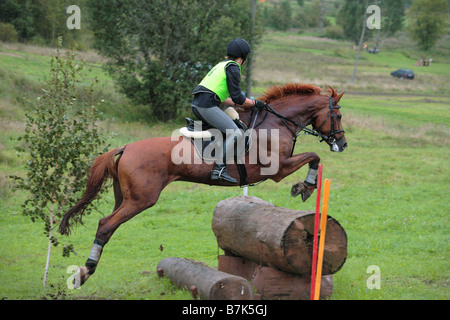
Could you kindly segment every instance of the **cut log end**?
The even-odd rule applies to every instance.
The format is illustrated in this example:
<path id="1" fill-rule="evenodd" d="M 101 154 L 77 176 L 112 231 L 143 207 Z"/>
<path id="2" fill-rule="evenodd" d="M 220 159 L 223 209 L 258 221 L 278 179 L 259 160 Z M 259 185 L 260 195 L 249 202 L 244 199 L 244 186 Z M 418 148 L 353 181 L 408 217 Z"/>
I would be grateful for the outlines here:
<path id="1" fill-rule="evenodd" d="M 209 300 L 251 300 L 253 297 L 253 293 L 251 287 L 248 282 L 244 279 L 240 277 L 234 276 L 230 276 L 230 277 L 222 279 L 214 284 L 211 288 L 209 296 Z"/>

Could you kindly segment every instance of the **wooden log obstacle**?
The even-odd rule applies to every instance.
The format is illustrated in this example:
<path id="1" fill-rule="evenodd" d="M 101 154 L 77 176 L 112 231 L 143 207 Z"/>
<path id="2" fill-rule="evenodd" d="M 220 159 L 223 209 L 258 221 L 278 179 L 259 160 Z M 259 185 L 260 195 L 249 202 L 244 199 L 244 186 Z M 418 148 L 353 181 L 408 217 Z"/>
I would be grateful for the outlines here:
<path id="1" fill-rule="evenodd" d="M 160 277 L 164 275 L 168 277 L 174 284 L 182 288 L 184 287 L 190 290 L 195 299 L 199 294 L 203 299 L 212 300 L 253 300 L 253 291 L 247 280 L 239 276 L 232 275 L 224 272 L 219 271 L 200 262 L 181 258 L 166 258 L 161 260 L 157 267 L 157 272 Z"/>
<path id="2" fill-rule="evenodd" d="M 219 246 L 226 253 L 218 257 L 218 270 L 199 263 L 183 259 L 169 258 L 163 259 L 158 266 L 158 272 L 167 276 L 178 286 L 190 289 L 194 285 L 201 297 L 205 299 L 309 299 L 310 295 L 313 241 L 314 235 L 314 211 L 300 211 L 275 206 L 256 197 L 241 196 L 220 201 L 215 207 L 212 223 L 212 228 Z M 332 275 L 340 270 L 345 262 L 347 254 L 347 236 L 341 225 L 329 215 L 327 220 L 322 272 L 320 298 L 329 298 L 332 293 Z M 252 286 L 257 293 L 253 294 Z M 243 284 L 250 284 L 249 288 Z"/>

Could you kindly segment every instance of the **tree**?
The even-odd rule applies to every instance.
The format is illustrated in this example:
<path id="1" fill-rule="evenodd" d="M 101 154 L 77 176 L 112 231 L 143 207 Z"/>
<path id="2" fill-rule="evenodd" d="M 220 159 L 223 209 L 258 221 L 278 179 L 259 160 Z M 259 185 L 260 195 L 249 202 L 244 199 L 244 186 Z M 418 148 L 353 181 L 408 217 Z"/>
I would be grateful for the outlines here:
<path id="1" fill-rule="evenodd" d="M 281 4 L 275 3 L 273 8 L 269 11 L 268 15 L 269 21 L 269 25 L 273 28 L 277 30 L 286 30 L 292 27 L 292 10 L 290 2 L 286 0 L 282 0 Z"/>
<path id="2" fill-rule="evenodd" d="M 381 29 L 377 30 L 377 39 L 376 44 L 378 47 L 380 35 L 382 38 L 380 46 L 383 46 L 384 42 L 387 38 L 392 36 L 403 28 L 404 17 L 406 0 L 398 0 L 394 1 L 382 0 L 384 1 L 378 0 L 380 3 L 382 15 L 381 16 Z"/>
<path id="3" fill-rule="evenodd" d="M 104 55 L 112 59 L 107 68 L 123 92 L 136 103 L 145 105 L 149 111 L 144 117 L 165 121 L 190 112 L 191 93 L 193 89 L 212 66 L 225 56 L 227 43 L 232 39 L 237 37 L 249 39 L 251 32 L 251 1 L 227 0 L 219 0 L 209 1 L 207 6 L 203 0 L 187 0 L 183 1 L 167 0 L 156 0 L 149 3 L 144 0 L 98 0 L 89 2 L 91 26 L 96 40 L 95 47 Z M 255 30 L 255 45 L 262 34 L 261 24 L 257 23 Z"/>
<path id="4" fill-rule="evenodd" d="M 0 3 L 0 22 L 3 22 L 12 24 L 17 32 L 19 40 L 24 41 L 30 40 L 33 37 L 38 34 L 39 26 L 35 23 L 39 16 L 43 14 L 42 8 L 38 2 L 33 0 L 2 0 Z"/>
<path id="5" fill-rule="evenodd" d="M 338 13 L 337 18 L 337 22 L 343 29 L 345 38 L 352 40 L 357 45 L 363 30 L 362 28 L 366 26 L 365 22 L 363 20 L 366 13 L 367 7 L 372 4 L 380 7 L 381 15 L 381 29 L 365 30 L 365 41 L 376 35 L 376 45 L 378 46 L 380 38 L 382 38 L 381 43 L 382 45 L 386 38 L 394 35 L 395 33 L 403 28 L 404 13 L 407 0 L 395 0 L 397 1 L 382 0 L 370 1 L 366 3 L 364 0 L 345 0 Z"/>
<path id="6" fill-rule="evenodd" d="M 60 243 L 53 232 L 54 226 L 66 211 L 76 203 L 79 197 L 79 192 L 86 186 L 86 179 L 84 175 L 106 141 L 97 125 L 99 114 L 92 98 L 94 81 L 88 89 L 77 88 L 86 70 L 85 64 L 75 60 L 76 51 L 68 51 L 64 56 L 58 48 L 56 56 L 52 57 L 50 75 L 43 95 L 39 98 L 37 103 L 31 103 L 27 109 L 25 134 L 19 138 L 21 145 L 18 149 L 19 153 L 27 159 L 25 177 L 12 176 L 16 181 L 16 188 L 29 191 L 29 196 L 22 206 L 24 214 L 30 217 L 33 222 L 40 221 L 44 222 L 44 232 L 48 238 L 47 260 L 44 275 L 44 287 L 46 283 L 52 245 L 56 246 Z M 73 249 L 73 245 L 63 245 L 63 255 L 68 256 Z M 63 41 L 59 37 L 59 47 Z"/>
<path id="7" fill-rule="evenodd" d="M 69 31 L 66 25 L 66 20 L 68 16 L 66 13 L 67 1 L 61 0 L 54 0 L 50 1 L 46 0 L 39 0 L 40 5 L 42 13 L 36 22 L 40 24 L 39 32 L 39 36 L 44 39 L 47 44 L 56 45 L 58 40 L 58 37 L 61 36 L 66 40 L 66 35 Z"/>
<path id="8" fill-rule="evenodd" d="M 448 13 L 448 5 L 446 0 L 415 0 L 411 6 L 407 14 L 408 20 L 408 31 L 411 37 L 417 44 L 421 51 L 428 52 L 432 49 L 436 42 L 445 32 Z"/>
<path id="9" fill-rule="evenodd" d="M 341 25 L 344 31 L 344 36 L 348 39 L 354 41 L 355 45 L 359 43 L 360 36 L 362 32 L 363 21 L 362 20 L 364 17 L 366 8 L 364 0 L 345 0 L 338 13 L 336 22 Z"/>
<path id="10" fill-rule="evenodd" d="M 322 33 L 322 29 L 330 25 L 330 20 L 325 17 L 326 7 L 324 0 L 313 0 L 301 6 L 293 20 L 293 26 L 301 29 L 310 28 L 319 28 L 319 32 Z"/>

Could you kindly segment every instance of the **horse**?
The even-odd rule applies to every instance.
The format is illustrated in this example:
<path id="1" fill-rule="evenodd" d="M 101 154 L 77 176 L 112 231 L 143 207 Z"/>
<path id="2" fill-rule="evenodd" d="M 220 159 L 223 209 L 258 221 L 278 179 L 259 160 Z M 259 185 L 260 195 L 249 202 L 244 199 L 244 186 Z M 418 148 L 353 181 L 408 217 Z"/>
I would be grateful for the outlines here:
<path id="1" fill-rule="evenodd" d="M 63 217 L 59 226 L 59 232 L 64 235 L 70 234 L 72 221 L 79 222 L 86 207 L 93 201 L 108 179 L 112 179 L 115 201 L 113 212 L 99 221 L 93 245 L 84 267 L 79 267 L 75 277 L 75 285 L 79 287 L 95 272 L 103 249 L 119 226 L 143 211 L 155 205 L 163 189 L 170 183 L 176 181 L 185 181 L 210 185 L 229 186 L 226 182 L 211 180 L 210 174 L 214 164 L 202 160 L 175 164 L 172 160 L 172 152 L 175 147 L 182 147 L 186 150 L 192 150 L 192 158 L 196 155 L 193 145 L 190 140 L 182 136 L 175 137 L 157 137 L 131 143 L 98 156 L 89 170 L 86 189 L 82 197 Z M 263 170 L 267 165 L 258 160 L 250 163 L 248 153 L 244 157 L 244 165 L 248 175 L 248 184 L 254 184 L 269 179 L 278 182 L 307 164 L 309 168 L 306 179 L 293 185 L 291 191 L 292 196 L 302 195 L 302 200 L 306 201 L 316 187 L 316 179 L 320 157 L 314 152 L 293 154 L 298 134 L 303 132 L 317 136 L 327 143 L 333 152 L 341 152 L 346 149 L 347 143 L 342 125 L 339 102 L 344 92 L 338 94 L 331 86 L 326 90 L 329 94 L 323 94 L 322 88 L 309 84 L 288 83 L 284 85 L 276 85 L 265 91 L 259 99 L 266 103 L 266 108 L 259 110 L 238 110 L 239 117 L 243 123 L 248 123 L 252 132 L 252 146 L 264 143 L 268 149 L 278 153 L 277 157 L 278 165 L 275 172 L 263 174 Z M 241 183 L 237 163 L 228 164 L 228 173 Z M 277 149 L 273 148 L 275 141 L 271 141 L 273 136 L 266 133 L 269 131 L 277 132 Z"/>

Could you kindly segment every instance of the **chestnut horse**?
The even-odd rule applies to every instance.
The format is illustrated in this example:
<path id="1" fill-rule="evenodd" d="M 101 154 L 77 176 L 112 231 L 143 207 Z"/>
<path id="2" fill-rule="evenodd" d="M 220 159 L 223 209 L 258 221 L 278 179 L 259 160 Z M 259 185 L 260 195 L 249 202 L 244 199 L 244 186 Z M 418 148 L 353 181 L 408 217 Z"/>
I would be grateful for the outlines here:
<path id="1" fill-rule="evenodd" d="M 173 148 L 178 145 L 193 150 L 191 141 L 183 137 L 158 137 L 135 142 L 108 152 L 96 158 L 90 170 L 86 190 L 81 200 L 64 215 L 59 227 L 60 234 L 70 234 L 69 220 L 80 221 L 84 210 L 94 199 L 108 178 L 112 178 L 115 200 L 114 211 L 108 216 L 100 219 L 92 249 L 84 267 L 80 267 L 75 278 L 75 285 L 82 285 L 94 272 L 99 261 L 103 248 L 120 225 L 156 203 L 162 190 L 172 181 L 186 181 L 211 185 L 230 186 L 225 182 L 211 181 L 210 176 L 214 164 L 205 162 L 175 164 L 171 157 Z M 316 187 L 317 170 L 320 159 L 316 153 L 310 152 L 293 155 L 296 138 L 302 131 L 319 137 L 329 145 L 331 151 L 342 152 L 347 146 L 341 121 L 341 116 L 338 103 L 344 93 L 338 95 L 333 88 L 329 88 L 329 95 L 321 95 L 321 88 L 311 85 L 289 83 L 283 86 L 275 86 L 266 91 L 259 99 L 266 102 L 266 109 L 257 112 L 246 110 L 239 112 L 240 119 L 245 123 L 254 125 L 253 131 L 256 136 L 256 146 L 261 143 L 262 129 L 269 131 L 277 128 L 278 138 L 278 169 L 272 174 L 264 175 L 261 169 L 268 166 L 259 161 L 249 162 L 249 154 L 245 155 L 245 165 L 248 175 L 248 183 L 252 184 L 269 178 L 277 182 L 309 163 L 308 175 L 304 182 L 299 182 L 292 187 L 291 194 L 295 196 L 301 193 L 303 202 L 310 196 Z M 236 163 L 228 165 L 228 173 L 240 181 Z M 269 150 L 271 145 L 270 136 L 265 133 L 265 142 Z M 196 155 L 192 150 L 192 158 Z M 311 125 L 312 129 L 305 127 Z"/>

